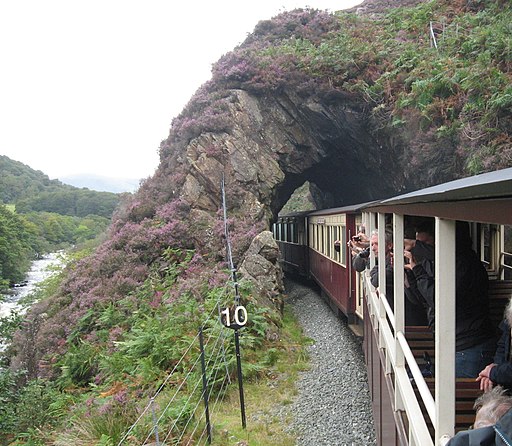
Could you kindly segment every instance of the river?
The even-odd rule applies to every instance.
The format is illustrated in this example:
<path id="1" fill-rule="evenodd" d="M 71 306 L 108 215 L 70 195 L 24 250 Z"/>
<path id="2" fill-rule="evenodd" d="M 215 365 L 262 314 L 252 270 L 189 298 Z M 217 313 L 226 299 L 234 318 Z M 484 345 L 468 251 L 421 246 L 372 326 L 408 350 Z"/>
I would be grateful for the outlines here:
<path id="1" fill-rule="evenodd" d="M 51 266 L 56 266 L 62 263 L 63 259 L 62 252 L 46 254 L 43 258 L 33 261 L 30 270 L 27 275 L 23 286 L 18 286 L 10 289 L 9 294 L 0 296 L 0 318 L 8 316 L 12 311 L 19 308 L 19 301 L 34 291 L 39 283 L 48 277 L 53 273 Z"/>

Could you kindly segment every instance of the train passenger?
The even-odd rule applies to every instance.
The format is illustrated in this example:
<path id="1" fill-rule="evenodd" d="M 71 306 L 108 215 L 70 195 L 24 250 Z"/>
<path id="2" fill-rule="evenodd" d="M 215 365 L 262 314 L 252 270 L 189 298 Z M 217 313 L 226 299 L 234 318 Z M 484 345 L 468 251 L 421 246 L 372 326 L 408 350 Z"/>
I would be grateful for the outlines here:
<path id="1" fill-rule="evenodd" d="M 386 245 L 385 249 L 386 257 L 386 298 L 392 310 L 394 310 L 394 295 L 393 250 L 393 234 L 391 226 L 386 225 L 385 232 L 385 241 Z M 418 302 L 407 299 L 405 302 L 405 321 L 406 325 L 425 325 L 427 322 L 425 308 Z M 377 262 L 370 272 L 371 284 L 378 289 L 379 281 L 378 264 Z M 371 249 L 377 257 L 378 251 L 378 238 L 376 234 L 372 239 Z"/>
<path id="2" fill-rule="evenodd" d="M 409 302 L 417 307 L 417 312 L 422 315 L 417 317 L 417 325 L 433 325 L 434 315 L 431 307 L 427 303 L 419 289 L 413 269 L 413 265 L 418 265 L 415 270 L 417 274 L 422 273 L 427 279 L 425 281 L 429 286 L 433 285 L 434 273 L 434 244 L 435 238 L 432 223 L 429 219 L 420 222 L 416 221 L 414 226 L 406 227 L 404 234 L 404 255 L 405 267 L 404 290 L 406 298 Z M 411 257 L 414 259 L 411 265 Z"/>
<path id="3" fill-rule="evenodd" d="M 394 309 L 394 291 L 393 268 L 393 234 L 391 226 L 386 226 L 385 231 L 385 266 L 386 286 L 385 295 L 391 309 Z M 377 260 L 374 267 L 370 271 L 370 282 L 375 288 L 379 288 L 379 266 Z M 378 252 L 378 236 L 376 232 L 375 234 L 372 234 L 371 243 L 371 249 L 377 258 Z"/>
<path id="4" fill-rule="evenodd" d="M 352 266 L 357 272 L 361 272 L 365 270 L 369 265 L 370 249 L 372 245 L 378 238 L 378 234 L 374 231 L 369 239 L 365 232 L 360 231 L 357 235 L 353 237 L 348 243 L 349 249 L 351 250 L 352 258 Z"/>
<path id="5" fill-rule="evenodd" d="M 414 228 L 415 226 L 415 240 L 416 240 L 431 246 L 434 246 L 435 242 L 435 238 L 434 219 L 432 218 L 425 218 L 415 222 Z"/>
<path id="6" fill-rule="evenodd" d="M 495 335 L 489 316 L 488 277 L 485 268 L 472 248 L 468 224 L 464 222 L 457 222 L 456 227 L 456 366 L 456 376 L 469 378 L 476 377 L 486 364 L 490 364 L 495 348 Z M 408 254 L 404 253 L 410 261 L 408 267 L 414 272 L 417 288 L 429 307 L 429 324 L 434 331 L 435 328 L 435 310 L 433 262 L 431 263 L 432 271 L 426 271 L 427 262 L 418 263 L 410 250 Z"/>
<path id="7" fill-rule="evenodd" d="M 472 429 L 458 432 L 454 437 L 450 439 L 446 446 L 490 446 L 497 445 L 512 444 L 512 397 L 506 394 L 506 390 L 499 386 L 491 391 L 483 394 L 476 401 L 474 405 L 476 412 L 475 422 Z"/>
<path id="8" fill-rule="evenodd" d="M 512 298 L 511 298 L 504 312 L 504 318 L 499 327 L 501 334 L 497 347 L 493 362 L 485 367 L 478 375 L 477 381 L 480 381 L 480 389 L 486 391 L 491 389 L 497 384 L 512 390 L 512 359 L 511 338 L 512 316 Z"/>

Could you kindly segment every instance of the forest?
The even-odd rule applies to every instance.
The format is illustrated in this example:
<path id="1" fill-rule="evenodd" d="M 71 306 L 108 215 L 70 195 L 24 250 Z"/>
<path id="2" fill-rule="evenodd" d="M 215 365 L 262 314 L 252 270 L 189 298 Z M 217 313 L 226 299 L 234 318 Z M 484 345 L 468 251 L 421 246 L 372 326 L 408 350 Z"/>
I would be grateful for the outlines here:
<path id="1" fill-rule="evenodd" d="M 120 200 L 120 195 L 106 192 L 98 192 L 66 185 L 57 180 L 51 180 L 43 173 L 5 156 L 0 156 L 0 288 L 10 286 L 23 280 L 32 260 L 45 254 L 92 240 L 105 231 L 109 224 L 113 213 Z"/>

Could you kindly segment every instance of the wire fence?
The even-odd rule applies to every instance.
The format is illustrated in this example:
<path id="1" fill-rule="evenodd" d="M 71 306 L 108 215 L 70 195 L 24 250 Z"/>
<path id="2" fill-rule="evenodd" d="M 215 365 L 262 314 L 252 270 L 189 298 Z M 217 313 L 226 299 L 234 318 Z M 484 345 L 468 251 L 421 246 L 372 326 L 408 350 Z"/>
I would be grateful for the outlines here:
<path id="1" fill-rule="evenodd" d="M 187 347 L 179 360 L 152 396 L 135 421 L 119 441 L 117 446 L 126 446 L 145 445 L 154 440 L 151 444 L 158 446 L 176 446 L 199 445 L 211 443 L 211 430 L 210 415 L 214 414 L 219 402 L 223 399 L 230 383 L 229 362 L 227 355 L 229 347 L 227 334 L 233 332 L 221 322 L 223 312 L 229 328 L 229 308 L 221 312 L 220 299 L 205 318 L 197 334 Z M 221 186 L 225 235 L 228 265 L 231 271 L 235 295 L 234 297 L 236 325 L 231 326 L 234 330 L 234 335 L 242 421 L 242 427 L 246 428 L 243 394 L 239 338 L 239 328 L 247 323 L 247 312 L 240 305 L 240 294 L 233 259 L 227 220 L 227 212 L 224 177 Z M 198 345 L 200 353 L 194 360 L 190 360 Z M 241 308 L 245 312 L 240 321 L 237 310 Z M 191 363 L 184 371 L 184 365 L 189 362 Z"/>
<path id="2" fill-rule="evenodd" d="M 181 357 L 144 407 L 140 409 L 139 415 L 117 444 L 127 446 L 143 445 L 151 443 L 157 446 L 182 445 L 201 445 L 211 442 L 211 433 L 208 428 L 209 423 L 208 414 L 214 414 L 225 394 L 231 381 L 227 356 L 230 340 L 227 336 L 233 332 L 220 323 L 220 302 L 206 317 L 196 336 L 185 349 Z M 201 355 L 196 353 L 200 350 L 200 336 L 205 333 Z M 205 363 L 201 368 L 201 358 Z"/>

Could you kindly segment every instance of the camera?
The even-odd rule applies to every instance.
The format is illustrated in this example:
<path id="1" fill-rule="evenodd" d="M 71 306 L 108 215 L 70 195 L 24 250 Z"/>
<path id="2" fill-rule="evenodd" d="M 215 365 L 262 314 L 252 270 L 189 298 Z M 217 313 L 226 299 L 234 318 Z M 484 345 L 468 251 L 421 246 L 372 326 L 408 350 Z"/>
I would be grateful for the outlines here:
<path id="1" fill-rule="evenodd" d="M 359 253 L 359 257 L 364 258 L 368 258 L 370 255 L 370 247 L 366 248 L 362 251 Z"/>
<path id="2" fill-rule="evenodd" d="M 361 242 L 361 237 L 359 236 L 353 236 L 352 239 L 355 242 Z"/>

